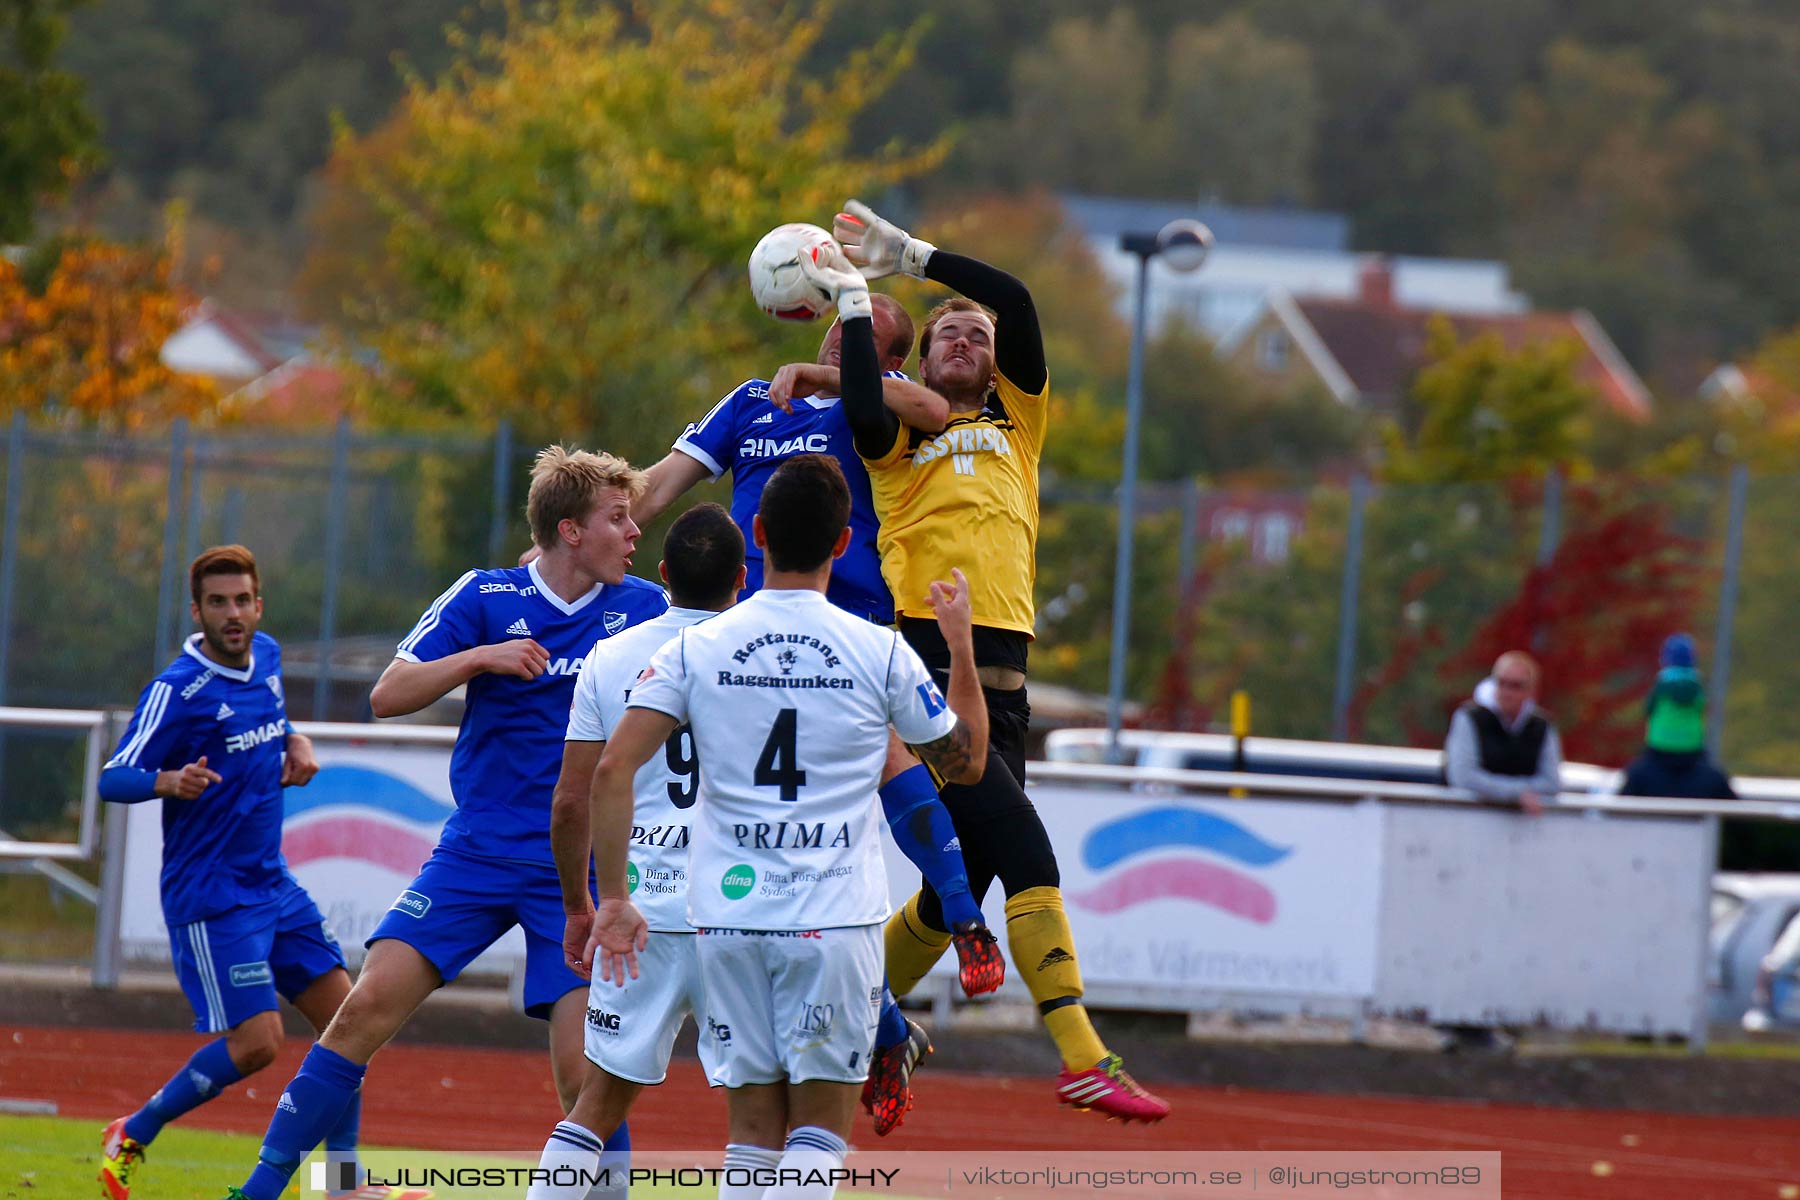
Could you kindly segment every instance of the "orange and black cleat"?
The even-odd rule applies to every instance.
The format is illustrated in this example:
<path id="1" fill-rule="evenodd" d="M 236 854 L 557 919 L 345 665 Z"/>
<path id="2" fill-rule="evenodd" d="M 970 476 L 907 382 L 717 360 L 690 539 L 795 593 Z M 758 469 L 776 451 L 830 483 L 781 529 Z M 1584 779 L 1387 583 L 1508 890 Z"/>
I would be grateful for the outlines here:
<path id="1" fill-rule="evenodd" d="M 926 1057 L 932 1053 L 932 1046 L 924 1028 L 907 1018 L 907 1038 L 893 1046 L 875 1052 L 869 1076 L 864 1085 L 861 1096 L 863 1107 L 873 1115 L 876 1135 L 885 1136 L 901 1124 L 905 1115 L 914 1106 L 909 1078 Z"/>
<path id="2" fill-rule="evenodd" d="M 952 940 L 959 962 L 959 980 L 965 995 L 972 997 L 994 992 L 1002 986 L 1005 976 L 1005 963 L 993 932 L 981 921 L 971 920 L 958 924 L 953 931 Z"/>

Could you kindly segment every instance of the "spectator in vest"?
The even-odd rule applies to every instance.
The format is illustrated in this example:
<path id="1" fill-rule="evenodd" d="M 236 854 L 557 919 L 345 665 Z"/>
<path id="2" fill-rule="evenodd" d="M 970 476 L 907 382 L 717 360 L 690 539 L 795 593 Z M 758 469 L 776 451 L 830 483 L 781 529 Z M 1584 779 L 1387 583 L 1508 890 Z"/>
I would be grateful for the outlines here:
<path id="1" fill-rule="evenodd" d="M 1646 748 L 1628 767 L 1620 794 L 1699 799 L 1737 799 L 1728 777 L 1712 762 L 1706 751 L 1706 693 L 1696 668 L 1694 643 L 1688 634 L 1672 634 L 1663 644 L 1660 660 L 1661 668 L 1647 703 Z"/>
<path id="2" fill-rule="evenodd" d="M 1516 802 L 1527 815 L 1540 814 L 1544 796 L 1554 796 L 1560 789 L 1561 745 L 1556 729 L 1535 703 L 1540 671 L 1537 662 L 1523 651 L 1508 651 L 1497 659 L 1492 674 L 1476 688 L 1473 700 L 1462 705 L 1453 716 L 1445 747 L 1445 777 L 1450 786 L 1471 791 L 1486 802 Z"/>

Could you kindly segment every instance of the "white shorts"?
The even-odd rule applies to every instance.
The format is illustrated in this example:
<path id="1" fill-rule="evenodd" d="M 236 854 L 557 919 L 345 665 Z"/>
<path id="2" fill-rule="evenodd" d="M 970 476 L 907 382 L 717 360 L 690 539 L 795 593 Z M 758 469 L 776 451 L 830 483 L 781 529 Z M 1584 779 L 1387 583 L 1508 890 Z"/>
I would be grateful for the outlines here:
<path id="1" fill-rule="evenodd" d="M 645 950 L 639 954 L 639 976 L 620 985 L 595 977 L 590 985 L 584 1031 L 584 1054 L 592 1062 L 615 1077 L 642 1084 L 659 1084 L 665 1080 L 675 1038 L 684 1019 L 693 1014 L 697 1023 L 705 1009 L 694 934 L 650 932 Z M 702 1035 L 698 1051 L 703 1069 L 710 1077 L 717 1064 L 714 1046 Z"/>
<path id="2" fill-rule="evenodd" d="M 879 1013 L 883 980 L 883 928 L 880 924 L 798 932 L 704 929 L 697 935 L 701 979 L 704 984 L 706 1021 L 699 1040 L 703 1050 L 712 1043 L 715 1065 L 707 1072 L 710 1083 L 727 1087 L 813 1080 L 860 1083 L 867 1077 Z"/>

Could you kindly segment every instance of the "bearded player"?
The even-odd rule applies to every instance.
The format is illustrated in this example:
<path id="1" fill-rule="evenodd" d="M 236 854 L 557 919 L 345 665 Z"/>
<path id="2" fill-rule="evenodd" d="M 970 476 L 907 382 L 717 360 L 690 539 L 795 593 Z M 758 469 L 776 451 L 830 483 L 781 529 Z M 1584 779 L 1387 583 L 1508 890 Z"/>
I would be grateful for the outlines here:
<path id="1" fill-rule="evenodd" d="M 988 710 L 993 763 L 976 784 L 944 783 L 941 793 L 960 838 L 972 893 L 978 901 L 996 878 L 1005 888 L 1008 946 L 1064 1063 L 1056 1085 L 1059 1102 L 1126 1120 L 1158 1121 L 1169 1106 L 1136 1083 L 1096 1034 L 1081 999 L 1083 991 L 1074 941 L 1063 906 L 1058 866 L 1044 826 L 1023 788 L 1028 654 L 1033 635 L 1039 463 L 1045 439 L 1049 391 L 1042 337 L 1030 292 L 1018 279 L 987 264 L 916 239 L 853 199 L 834 224 L 844 252 L 802 260 L 806 271 L 835 293 L 867 286 L 863 281 L 900 272 L 937 282 L 961 294 L 931 311 L 920 335 L 920 373 L 924 384 L 947 400 L 951 414 L 944 430 L 932 436 L 903 426 L 858 375 L 845 375 L 844 410 L 869 473 L 880 525 L 879 548 L 903 635 L 941 681 L 948 676 L 949 656 L 930 605 L 931 584 L 957 566 L 969 567 L 976 662 Z M 941 900 L 928 883 L 888 922 L 885 941 L 890 986 L 903 996 L 928 972 L 952 941 Z M 895 745 L 888 770 L 910 758 Z"/>

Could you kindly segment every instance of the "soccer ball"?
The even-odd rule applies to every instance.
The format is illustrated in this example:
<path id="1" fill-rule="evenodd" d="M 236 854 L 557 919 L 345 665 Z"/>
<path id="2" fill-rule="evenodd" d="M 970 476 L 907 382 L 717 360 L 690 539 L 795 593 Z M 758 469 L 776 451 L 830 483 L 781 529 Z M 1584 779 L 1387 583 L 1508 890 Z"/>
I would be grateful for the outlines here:
<path id="1" fill-rule="evenodd" d="M 750 254 L 748 266 L 751 290 L 756 303 L 764 312 L 777 319 L 801 321 L 814 319 L 830 310 L 832 303 L 829 293 L 805 274 L 800 265 L 800 256 L 825 243 L 835 244 L 832 234 L 816 225 L 790 222 L 773 229 L 760 240 Z"/>

